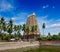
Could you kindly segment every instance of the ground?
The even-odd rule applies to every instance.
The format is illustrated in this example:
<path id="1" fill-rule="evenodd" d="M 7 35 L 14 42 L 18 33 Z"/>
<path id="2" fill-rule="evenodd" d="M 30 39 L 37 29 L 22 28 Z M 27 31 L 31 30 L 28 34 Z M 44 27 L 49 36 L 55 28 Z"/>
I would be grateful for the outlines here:
<path id="1" fill-rule="evenodd" d="M 60 52 L 60 42 L 49 42 L 51 41 L 45 42 L 45 41 L 40 43 L 42 43 L 39 47 L 39 42 L 37 41 L 33 41 L 35 42 L 0 42 L 0 52 Z M 49 46 L 48 47 L 48 45 L 49 45 Z"/>
<path id="2" fill-rule="evenodd" d="M 0 52 L 60 52 L 60 47 L 58 46 L 43 46 L 39 47 L 31 47 L 27 48 L 29 47 L 23 48 L 14 49 L 2 51 Z"/>
<path id="3" fill-rule="evenodd" d="M 25 47 L 28 47 L 31 46 L 29 47 L 34 46 L 38 46 L 39 45 L 38 42 L 32 42 L 34 43 L 26 42 L 0 42 L 0 51 L 3 50 L 13 49 Z"/>

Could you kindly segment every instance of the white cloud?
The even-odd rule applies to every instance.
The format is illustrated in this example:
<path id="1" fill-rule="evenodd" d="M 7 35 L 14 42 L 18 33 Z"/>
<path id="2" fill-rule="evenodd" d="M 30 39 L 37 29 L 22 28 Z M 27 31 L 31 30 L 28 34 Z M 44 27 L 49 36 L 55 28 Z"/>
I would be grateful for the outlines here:
<path id="1" fill-rule="evenodd" d="M 60 23 L 58 24 L 53 24 L 46 27 L 48 28 L 56 28 L 60 27 Z"/>
<path id="2" fill-rule="evenodd" d="M 51 27 L 59 27 L 60 25 L 60 24 L 55 24 L 51 25 Z"/>
<path id="3" fill-rule="evenodd" d="M 4 11 L 9 10 L 15 8 L 10 4 L 12 3 L 7 2 L 9 1 L 3 0 L 2 0 L 0 4 L 0 11 Z"/>
<path id="4" fill-rule="evenodd" d="M 23 12 L 21 12 L 17 14 L 12 17 L 13 20 L 25 20 L 25 17 L 27 17 L 27 13 Z"/>
<path id="5" fill-rule="evenodd" d="M 44 15 L 46 16 L 41 16 L 39 17 L 44 19 L 48 17 L 48 15 Z"/>
<path id="6" fill-rule="evenodd" d="M 21 25 L 25 24 L 25 21 L 22 21 L 18 22 L 14 22 L 15 25 Z"/>
<path id="7" fill-rule="evenodd" d="M 12 20 L 16 20 L 16 18 L 11 18 Z"/>
<path id="8" fill-rule="evenodd" d="M 48 8 L 50 6 L 48 5 L 44 5 L 43 8 Z"/>
<path id="9" fill-rule="evenodd" d="M 20 22 L 21 25 L 26 23 L 24 22 Z"/>

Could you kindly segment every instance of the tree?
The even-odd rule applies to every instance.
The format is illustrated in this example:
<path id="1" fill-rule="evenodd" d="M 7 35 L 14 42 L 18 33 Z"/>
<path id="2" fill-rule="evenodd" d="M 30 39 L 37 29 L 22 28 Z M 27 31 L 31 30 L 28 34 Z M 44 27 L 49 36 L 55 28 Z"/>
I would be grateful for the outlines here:
<path id="1" fill-rule="evenodd" d="M 11 37 L 11 33 L 13 32 L 13 21 L 14 20 L 10 19 L 8 25 L 8 32 Z"/>
<path id="2" fill-rule="evenodd" d="M 4 17 L 0 18 L 0 37 L 1 39 L 3 34 L 4 36 L 4 31 L 6 31 L 6 25 Z"/>
<path id="3" fill-rule="evenodd" d="M 32 27 L 31 25 L 31 30 L 30 30 L 34 36 L 34 33 L 38 34 L 37 33 L 37 25 L 33 25 Z"/>
<path id="4" fill-rule="evenodd" d="M 23 24 L 22 31 L 26 32 L 26 26 L 27 25 Z"/>
<path id="5" fill-rule="evenodd" d="M 3 29 L 3 25 L 5 22 L 5 20 L 3 16 L 0 20 L 0 33 L 2 33 Z"/>
<path id="6" fill-rule="evenodd" d="M 33 35 L 35 31 L 35 26 L 31 26 L 31 31 Z"/>
<path id="7" fill-rule="evenodd" d="M 1 17 L 0 19 L 0 40 L 1 38 Z"/>
<path id="8" fill-rule="evenodd" d="M 7 27 L 5 22 L 4 21 L 2 28 L 3 26 L 3 31 L 6 32 L 7 31 Z"/>
<path id="9" fill-rule="evenodd" d="M 35 25 L 35 30 L 37 35 L 37 25 Z"/>
<path id="10" fill-rule="evenodd" d="M 20 32 L 22 28 L 22 26 L 20 25 L 17 26 L 17 31 L 19 31 Z"/>
<path id="11" fill-rule="evenodd" d="M 16 35 L 17 32 L 17 25 L 14 25 L 14 31 Z"/>
<path id="12" fill-rule="evenodd" d="M 36 40 L 38 41 L 42 40 L 42 37 L 37 37 Z"/>
<path id="13" fill-rule="evenodd" d="M 22 30 L 22 26 L 20 25 L 18 25 L 17 28 L 17 32 L 18 38 L 21 38 L 21 34 L 20 31 Z"/>
<path id="14" fill-rule="evenodd" d="M 28 36 L 30 31 L 30 30 L 28 25 L 26 28 L 26 32 Z"/>
<path id="15" fill-rule="evenodd" d="M 52 40 L 52 37 L 49 31 L 47 38 L 48 40 Z"/>
<path id="16" fill-rule="evenodd" d="M 44 22 L 42 26 L 43 30 L 43 37 L 44 35 L 45 24 Z"/>
<path id="17" fill-rule="evenodd" d="M 2 34 L 2 40 L 10 41 L 9 40 L 9 35 L 8 34 L 4 34 L 3 36 Z"/>
<path id="18" fill-rule="evenodd" d="M 60 36 L 60 33 L 57 34 Z"/>
<path id="19" fill-rule="evenodd" d="M 57 37 L 58 35 L 58 40 L 60 40 L 60 33 L 58 33 L 58 34 Z"/>
<path id="20" fill-rule="evenodd" d="M 20 38 L 22 37 L 20 32 L 18 30 L 17 35 L 17 37 Z"/>
<path id="21" fill-rule="evenodd" d="M 27 35 L 27 40 L 30 39 L 29 33 L 30 31 L 29 26 L 26 27 L 26 32 L 28 36 Z"/>
<path id="22" fill-rule="evenodd" d="M 58 36 L 57 35 L 53 35 L 52 38 L 53 40 L 57 40 L 58 38 Z"/>

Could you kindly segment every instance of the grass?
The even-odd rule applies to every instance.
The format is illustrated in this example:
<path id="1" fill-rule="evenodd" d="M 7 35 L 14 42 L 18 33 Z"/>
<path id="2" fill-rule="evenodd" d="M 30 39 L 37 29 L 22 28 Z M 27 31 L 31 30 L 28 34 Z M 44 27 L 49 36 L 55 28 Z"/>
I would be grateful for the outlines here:
<path id="1" fill-rule="evenodd" d="M 42 46 L 41 47 L 34 49 L 28 50 L 25 52 L 60 52 L 60 47 L 54 46 Z"/>
<path id="2" fill-rule="evenodd" d="M 60 52 L 60 47 L 56 46 L 42 46 L 38 47 L 34 47 L 32 48 L 30 47 L 31 48 L 26 48 L 14 49 L 2 51 L 0 52 Z"/>

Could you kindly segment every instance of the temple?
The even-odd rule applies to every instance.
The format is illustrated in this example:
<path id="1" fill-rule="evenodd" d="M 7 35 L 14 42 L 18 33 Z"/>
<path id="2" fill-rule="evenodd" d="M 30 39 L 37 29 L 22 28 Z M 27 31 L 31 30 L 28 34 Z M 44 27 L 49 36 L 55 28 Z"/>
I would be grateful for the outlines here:
<path id="1" fill-rule="evenodd" d="M 27 26 L 31 29 L 32 26 L 37 26 L 36 32 L 35 30 L 32 34 L 31 30 L 28 35 L 25 31 L 24 34 L 24 39 L 34 39 L 40 36 L 40 32 L 38 24 L 35 13 L 34 13 L 30 15 L 29 15 L 27 20 L 26 25 Z"/>

